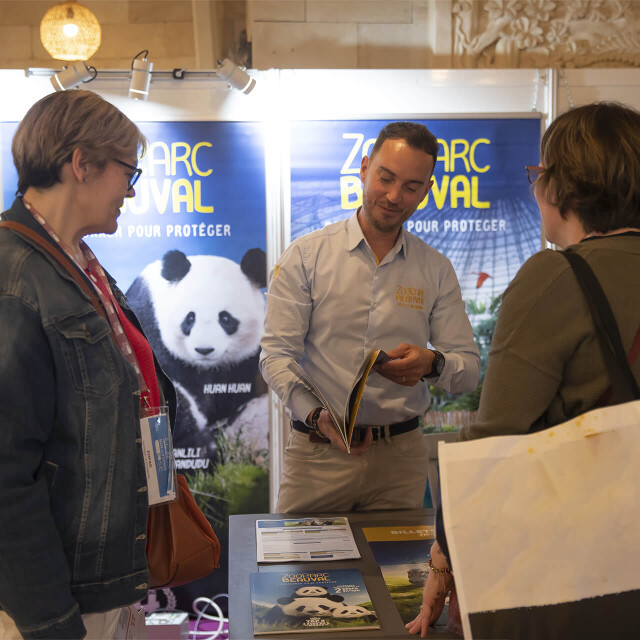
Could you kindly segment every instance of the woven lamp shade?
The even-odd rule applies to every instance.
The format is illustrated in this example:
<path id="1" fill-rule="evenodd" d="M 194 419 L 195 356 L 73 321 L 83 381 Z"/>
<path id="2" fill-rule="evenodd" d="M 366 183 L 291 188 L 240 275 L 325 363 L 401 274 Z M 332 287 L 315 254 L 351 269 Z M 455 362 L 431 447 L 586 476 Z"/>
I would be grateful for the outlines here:
<path id="1" fill-rule="evenodd" d="M 88 60 L 98 49 L 101 43 L 101 27 L 95 15 L 87 8 L 75 1 L 70 1 L 56 5 L 47 11 L 40 24 L 40 36 L 43 46 L 54 59 L 68 61 Z"/>

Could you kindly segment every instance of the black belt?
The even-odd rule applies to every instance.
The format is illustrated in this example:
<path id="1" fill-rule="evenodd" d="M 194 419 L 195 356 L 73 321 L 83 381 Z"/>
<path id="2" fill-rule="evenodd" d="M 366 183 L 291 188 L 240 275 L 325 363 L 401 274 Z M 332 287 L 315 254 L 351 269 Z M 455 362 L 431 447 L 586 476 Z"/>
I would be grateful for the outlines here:
<path id="1" fill-rule="evenodd" d="M 390 437 L 396 436 L 416 429 L 419 425 L 419 417 L 417 416 L 405 421 L 389 425 L 388 428 Z M 291 424 L 292 428 L 297 431 L 303 433 L 308 434 L 312 431 L 311 428 L 301 421 L 292 421 Z M 379 426 L 371 425 L 373 441 L 384 438 L 384 433 L 385 425 Z M 356 430 L 361 429 L 365 429 L 370 425 L 357 425 Z"/>

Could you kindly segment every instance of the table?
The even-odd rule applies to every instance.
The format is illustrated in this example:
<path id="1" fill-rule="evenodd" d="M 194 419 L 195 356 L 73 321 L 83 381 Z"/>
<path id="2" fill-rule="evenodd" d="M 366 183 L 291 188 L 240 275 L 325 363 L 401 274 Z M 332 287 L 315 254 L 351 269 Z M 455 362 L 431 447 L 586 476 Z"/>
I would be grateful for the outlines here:
<path id="1" fill-rule="evenodd" d="M 316 637 L 320 640 L 379 639 L 408 639 L 420 637 L 410 635 L 405 629 L 363 532 L 362 527 L 428 525 L 434 522 L 434 511 L 430 509 L 343 513 L 267 514 L 247 514 L 229 516 L 229 604 L 230 640 L 248 640 L 253 638 L 249 574 L 258 572 L 312 569 L 358 569 L 362 573 L 381 625 L 381 630 L 324 632 L 319 634 L 299 633 L 276 634 L 257 637 L 290 640 Z M 348 517 L 362 559 L 356 560 L 284 564 L 256 564 L 256 552 L 255 523 L 257 519 L 273 519 L 297 517 L 331 518 L 337 516 Z M 439 640 L 462 637 L 446 630 L 446 614 L 443 614 L 434 628 L 430 629 L 428 637 Z"/>

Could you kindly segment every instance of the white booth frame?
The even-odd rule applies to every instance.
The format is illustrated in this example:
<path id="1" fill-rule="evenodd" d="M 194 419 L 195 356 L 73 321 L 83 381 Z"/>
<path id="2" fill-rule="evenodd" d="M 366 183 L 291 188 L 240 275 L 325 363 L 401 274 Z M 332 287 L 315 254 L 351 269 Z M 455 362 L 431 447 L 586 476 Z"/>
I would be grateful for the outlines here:
<path id="1" fill-rule="evenodd" d="M 513 117 L 533 111 L 542 113 L 543 130 L 557 114 L 572 106 L 599 100 L 616 100 L 640 109 L 640 69 L 575 69 L 559 71 L 553 69 L 391 70 L 272 70 L 250 72 L 258 84 L 249 96 L 229 89 L 226 83 L 215 78 L 175 80 L 171 78 L 152 79 L 149 101 L 133 101 L 128 98 L 128 82 L 123 79 L 100 77 L 83 87 L 95 91 L 116 105 L 134 121 L 259 121 L 264 123 L 265 156 L 267 268 L 269 272 L 290 241 L 290 202 L 289 125 L 293 120 L 383 119 L 389 114 L 406 118 L 434 119 L 440 117 Z M 0 70 L 0 78 L 6 98 L 0 102 L 0 121 L 18 121 L 36 100 L 53 91 L 48 77 L 27 77 L 23 70 Z M 284 447 L 289 429 L 288 420 L 280 402 L 271 393 L 270 412 L 270 504 L 272 512 L 276 502 Z"/>

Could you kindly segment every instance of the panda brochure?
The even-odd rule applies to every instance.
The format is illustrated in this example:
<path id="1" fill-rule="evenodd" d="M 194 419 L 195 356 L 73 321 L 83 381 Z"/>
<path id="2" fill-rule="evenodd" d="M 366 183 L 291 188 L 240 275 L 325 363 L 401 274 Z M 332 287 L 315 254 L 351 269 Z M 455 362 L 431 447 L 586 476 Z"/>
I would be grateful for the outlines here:
<path id="1" fill-rule="evenodd" d="M 268 571 L 251 574 L 250 579 L 254 635 L 276 634 L 344 630 L 366 630 L 381 629 L 360 570 L 347 569 L 324 571 L 309 570 L 300 572 Z"/>
<path id="2" fill-rule="evenodd" d="M 349 453 L 357 416 L 367 379 L 373 366 L 389 361 L 389 356 L 382 350 L 378 349 L 371 352 L 362 364 L 349 393 L 346 404 L 340 415 L 329 404 L 317 386 L 297 362 L 290 363 L 289 368 L 298 376 L 308 389 L 314 393 L 323 406 L 329 413 Z"/>
<path id="3" fill-rule="evenodd" d="M 285 563 L 297 561 L 322 561 L 356 559 L 361 557 L 356 545 L 347 517 L 324 518 L 318 517 L 309 517 L 300 519 L 256 520 L 257 563 Z"/>

